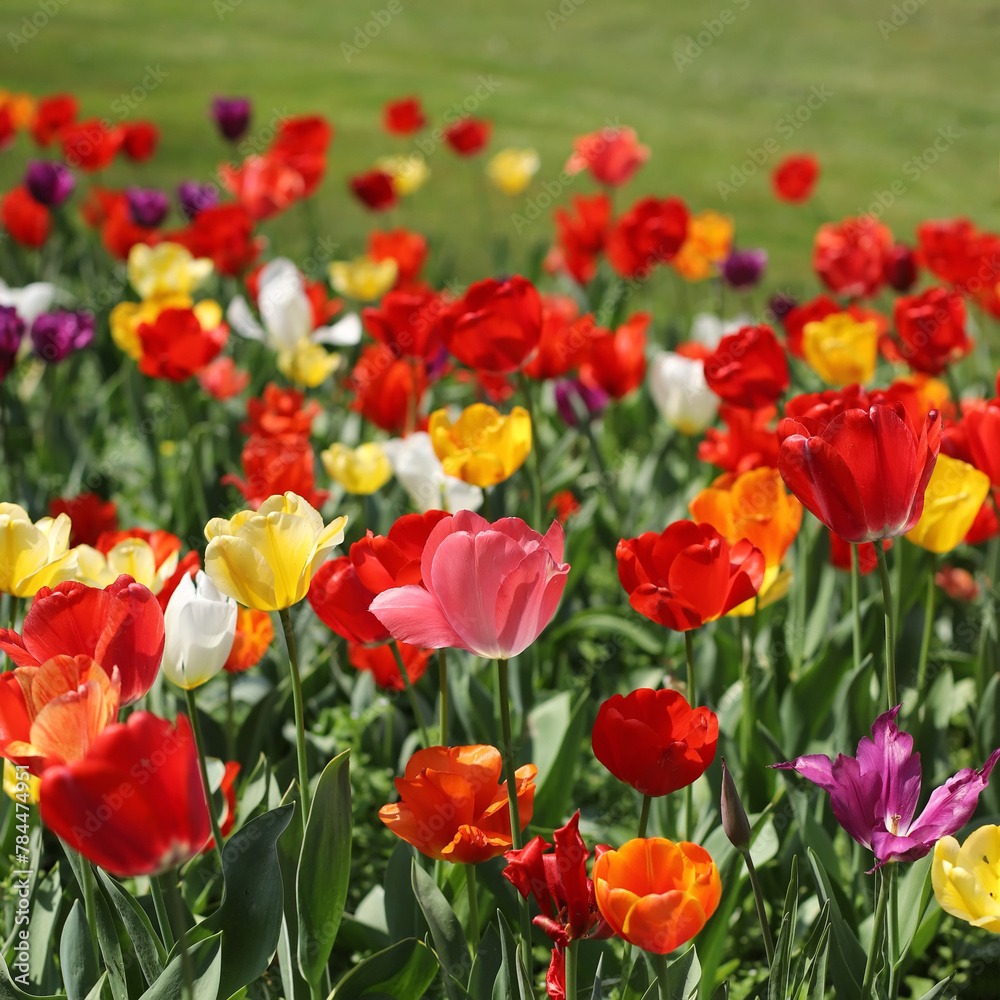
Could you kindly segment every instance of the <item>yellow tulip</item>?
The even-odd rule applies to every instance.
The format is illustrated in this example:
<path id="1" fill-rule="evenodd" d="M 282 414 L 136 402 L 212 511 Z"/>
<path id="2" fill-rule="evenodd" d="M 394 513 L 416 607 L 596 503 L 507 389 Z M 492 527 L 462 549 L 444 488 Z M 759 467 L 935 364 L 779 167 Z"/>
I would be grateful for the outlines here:
<path id="1" fill-rule="evenodd" d="M 394 259 L 388 258 L 382 261 L 375 261 L 372 257 L 365 255 L 350 261 L 335 261 L 330 264 L 329 273 L 332 286 L 337 293 L 365 302 L 376 300 L 393 286 L 398 274 L 398 264 Z"/>
<path id="2" fill-rule="evenodd" d="M 4 759 L 3 766 L 3 791 L 10 798 L 23 804 L 37 804 L 39 798 L 40 778 L 13 764 L 10 760 Z"/>
<path id="3" fill-rule="evenodd" d="M 531 449 L 532 441 L 531 421 L 526 409 L 517 405 L 508 416 L 501 415 L 494 407 L 476 402 L 465 409 L 453 425 L 445 408 L 430 414 L 429 429 L 434 450 L 442 463 L 445 473 L 481 487 L 492 486 L 506 479 L 522 465 Z"/>
<path id="4" fill-rule="evenodd" d="M 138 303 L 132 302 L 123 302 L 118 304 L 111 310 L 109 321 L 112 338 L 117 346 L 132 359 L 138 361 L 142 356 L 142 347 L 138 331 L 141 323 L 153 324 L 162 310 L 169 308 L 187 309 L 192 307 L 193 303 L 190 297 L 180 294 L 175 294 L 148 299 Z"/>
<path id="5" fill-rule="evenodd" d="M 924 494 L 924 506 L 920 521 L 905 535 L 909 540 L 930 551 L 939 554 L 950 552 L 960 544 L 971 527 L 990 489 L 990 479 L 986 474 L 967 463 L 940 453 Z"/>
<path id="6" fill-rule="evenodd" d="M 393 472 L 389 459 L 381 445 L 372 442 L 362 444 L 355 449 L 337 442 L 321 453 L 321 460 L 328 475 L 350 494 L 367 495 L 377 492 L 392 476 Z"/>
<path id="7" fill-rule="evenodd" d="M 489 160 L 486 167 L 486 174 L 495 186 L 508 195 L 517 195 L 525 189 L 539 169 L 540 161 L 538 154 L 534 149 L 507 148 L 500 151 Z"/>
<path id="8" fill-rule="evenodd" d="M 206 280 L 215 268 L 210 258 L 194 258 L 188 249 L 177 243 L 165 242 L 152 247 L 145 244 L 135 244 L 129 252 L 127 268 L 130 283 L 143 300 L 173 295 L 187 296 Z"/>
<path id="9" fill-rule="evenodd" d="M 869 382 L 874 375 L 876 366 L 878 334 L 876 322 L 870 321 L 859 322 L 848 313 L 834 313 L 820 321 L 806 323 L 803 332 L 803 352 L 807 362 L 825 382 L 837 386 Z"/>
<path id="10" fill-rule="evenodd" d="M 1000 934 L 1000 825 L 984 825 L 973 831 L 961 846 L 951 835 L 942 838 L 936 843 L 931 868 L 933 890 L 938 903 L 944 911 L 975 926 Z"/>
<path id="11" fill-rule="evenodd" d="M 377 160 L 374 167 L 390 175 L 393 179 L 393 186 L 400 196 L 405 196 L 415 191 L 421 187 L 430 175 L 430 171 L 422 154 L 417 151 L 408 155 L 401 154 L 382 157 Z"/>
<path id="12" fill-rule="evenodd" d="M 281 610 L 296 604 L 306 596 L 314 572 L 342 540 L 347 518 L 341 515 L 326 526 L 319 512 L 296 493 L 270 496 L 257 510 L 242 510 L 231 519 L 214 518 L 204 527 L 208 544 L 205 555 L 205 571 L 219 590 L 246 607 L 268 612 Z"/>
<path id="13" fill-rule="evenodd" d="M 0 506 L 0 591 L 19 597 L 33 597 L 38 589 L 72 578 L 72 558 L 67 547 L 72 524 L 70 518 L 64 513 L 55 518 L 45 517 L 33 523 L 25 510 L 17 504 L 2 502 Z"/>
<path id="14" fill-rule="evenodd" d="M 320 344 L 313 342 L 307 337 L 299 341 L 291 351 L 279 351 L 277 358 L 277 367 L 285 376 L 295 383 L 311 388 L 317 387 L 331 374 L 336 370 L 340 363 L 340 355 L 335 352 L 327 352 Z"/>
<path id="15" fill-rule="evenodd" d="M 104 588 L 111 584 L 122 574 L 127 574 L 154 593 L 159 593 L 175 573 L 180 555 L 174 551 L 158 567 L 153 549 L 143 538 L 126 538 L 114 546 L 105 554 L 88 545 L 79 545 L 70 551 L 75 563 L 71 578 L 89 586 Z"/>
<path id="16" fill-rule="evenodd" d="M 714 265 L 725 259 L 731 251 L 734 232 L 734 225 L 732 217 L 710 210 L 691 216 L 685 241 L 671 263 L 679 274 L 687 281 L 701 281 L 717 273 Z"/>

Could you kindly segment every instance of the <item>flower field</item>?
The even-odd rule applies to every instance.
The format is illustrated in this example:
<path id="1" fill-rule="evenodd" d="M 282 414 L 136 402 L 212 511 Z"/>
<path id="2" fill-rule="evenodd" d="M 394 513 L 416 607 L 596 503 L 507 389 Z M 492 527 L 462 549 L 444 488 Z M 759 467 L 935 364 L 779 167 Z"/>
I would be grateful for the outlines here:
<path id="1" fill-rule="evenodd" d="M 1000 949 L 1000 795 L 991 775 L 1000 755 L 1000 232 L 946 199 L 903 229 L 880 196 L 846 215 L 823 207 L 844 182 L 790 121 L 698 196 L 663 179 L 658 146 L 628 122 L 592 120 L 550 158 L 493 119 L 494 77 L 482 75 L 461 107 L 402 90 L 366 118 L 344 111 L 370 159 L 343 170 L 341 122 L 311 105 L 270 110 L 264 97 L 202 94 L 203 144 L 175 175 L 169 127 L 135 107 L 118 119 L 69 89 L 0 90 L 0 710 L 0 1000 L 346 1000 L 359 997 L 872 1000 L 993 997 Z M 370 57 L 404 10 L 396 0 L 343 37 L 345 62 Z M 743 226 L 735 194 L 746 186 L 764 200 L 777 254 Z M 673 50 L 679 74 L 717 44 L 712 19 Z M 943 124 L 926 149 L 959 159 L 956 133 Z M 824 113 L 825 87 L 802 92 L 807 118 Z M 748 4 L 735 2 L 718 24 L 738 27 Z M 343 233 L 326 209 L 333 190 L 345 210 Z M 581 3 L 553 6 L 554 34 Z M 222 21 L 240 5 L 215 0 Z M 421 198 L 440 199 L 421 222 Z"/>

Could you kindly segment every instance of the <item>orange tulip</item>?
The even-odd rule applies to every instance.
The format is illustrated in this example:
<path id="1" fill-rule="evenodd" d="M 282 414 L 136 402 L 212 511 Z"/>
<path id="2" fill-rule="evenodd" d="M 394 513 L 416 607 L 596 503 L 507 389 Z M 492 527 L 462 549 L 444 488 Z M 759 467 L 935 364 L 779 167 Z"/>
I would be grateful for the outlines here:
<path id="1" fill-rule="evenodd" d="M 260 662 L 273 640 L 274 631 L 269 613 L 248 608 L 238 607 L 236 634 L 232 648 L 223 668 L 232 674 L 246 670 Z"/>
<path id="2" fill-rule="evenodd" d="M 512 841 L 506 783 L 497 785 L 502 769 L 502 756 L 496 748 L 486 745 L 452 747 L 434 746 L 416 752 L 408 762 L 403 777 L 394 781 L 402 802 L 383 806 L 379 812 L 380 819 L 392 832 L 430 857 L 460 863 L 478 863 L 495 857 L 512 848 Z M 522 831 L 531 820 L 537 768 L 529 763 L 516 771 L 518 809 Z"/>
<path id="3" fill-rule="evenodd" d="M 609 850 L 598 856 L 593 869 L 593 881 L 597 905 L 605 919 L 619 937 L 648 952 L 665 955 L 695 937 L 716 910 L 721 896 L 721 883 L 717 867 L 705 848 L 690 842 L 675 843 L 663 838 L 638 838 L 629 841 L 617 850 Z"/>

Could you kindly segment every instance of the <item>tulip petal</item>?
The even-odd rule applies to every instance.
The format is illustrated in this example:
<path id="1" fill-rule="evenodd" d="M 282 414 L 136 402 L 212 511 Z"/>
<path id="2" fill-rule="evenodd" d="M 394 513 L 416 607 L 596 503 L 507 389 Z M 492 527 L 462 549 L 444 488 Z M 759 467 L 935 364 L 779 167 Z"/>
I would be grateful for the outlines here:
<path id="1" fill-rule="evenodd" d="M 699 902 L 692 896 L 680 890 L 674 890 L 666 893 L 642 896 L 629 911 L 622 930 L 622 936 L 636 946 L 657 954 L 667 954 L 692 938 L 701 930 L 707 919 L 705 912 Z"/>
<path id="2" fill-rule="evenodd" d="M 449 648 L 460 648 L 475 652 L 455 630 L 445 615 L 438 600 L 421 586 L 408 585 L 403 587 L 389 589 L 376 596 L 369 606 L 371 612 L 393 637 L 408 643 L 430 649 Z"/>

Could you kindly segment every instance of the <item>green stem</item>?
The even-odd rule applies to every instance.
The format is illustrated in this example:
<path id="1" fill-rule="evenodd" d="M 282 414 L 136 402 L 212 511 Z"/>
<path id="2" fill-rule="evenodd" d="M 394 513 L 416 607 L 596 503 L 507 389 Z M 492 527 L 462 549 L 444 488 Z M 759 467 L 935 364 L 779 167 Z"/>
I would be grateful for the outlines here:
<path id="1" fill-rule="evenodd" d="M 899 929 L 897 863 L 888 863 L 887 870 L 889 903 L 888 904 L 888 965 L 889 969 L 888 984 L 888 1000 L 896 1000 L 898 993 L 898 967 L 901 957 L 899 953 L 900 948 Z"/>
<path id="2" fill-rule="evenodd" d="M 692 630 L 684 631 L 687 674 L 687 692 L 689 703 L 692 707 L 696 706 L 694 663 L 694 652 Z M 693 829 L 693 782 L 685 786 L 685 818 L 684 839 L 690 842 Z"/>
<path id="3" fill-rule="evenodd" d="M 204 791 L 213 834 L 215 851 L 220 865 L 220 871 L 225 871 L 222 867 L 222 834 L 213 804 L 210 784 L 208 775 L 204 743 L 196 702 L 194 689 L 185 689 L 187 708 L 195 741 Z"/>
<path id="4" fill-rule="evenodd" d="M 882 588 L 885 618 L 885 649 L 886 687 L 888 699 L 888 706 L 891 710 L 898 704 L 897 695 L 895 663 L 895 643 L 892 596 L 883 540 L 877 538 L 874 543 L 877 555 L 880 579 Z M 896 556 L 901 559 L 901 552 Z"/>
<path id="5" fill-rule="evenodd" d="M 762 933 L 769 967 L 773 964 L 774 956 L 774 946 L 764 904 L 763 896 L 754 864 L 749 849 L 741 851 L 745 862 L 753 891 L 758 919 Z"/>
<path id="6" fill-rule="evenodd" d="M 860 599 L 859 595 L 860 583 L 859 552 L 857 544 L 851 544 L 851 589 L 852 611 L 852 629 L 854 664 L 856 670 L 860 665 L 862 658 L 861 619 L 860 610 Z"/>
<path id="7" fill-rule="evenodd" d="M 160 928 L 162 938 L 167 951 L 172 949 L 175 941 L 166 905 L 164 899 L 159 877 L 154 875 L 149 877 L 150 889 L 155 912 Z"/>
<path id="8" fill-rule="evenodd" d="M 888 898 L 887 881 L 885 874 L 881 874 L 873 926 L 871 945 L 867 959 L 861 993 L 861 1000 L 878 1000 L 873 988 L 873 984 L 876 970 L 876 955 L 881 951 L 881 942 L 885 926 L 885 921 Z"/>
<path id="9" fill-rule="evenodd" d="M 667 958 L 664 954 L 649 953 L 656 974 L 658 995 L 659 1000 L 671 1000 L 669 985 L 669 976 Z"/>
<path id="10" fill-rule="evenodd" d="M 930 644 L 933 631 L 933 625 L 936 585 L 935 580 L 937 565 L 937 557 L 935 553 L 931 553 L 925 608 L 925 615 L 918 663 L 917 684 L 917 696 L 918 702 L 923 700 Z"/>
<path id="11" fill-rule="evenodd" d="M 289 608 L 279 609 L 279 616 L 282 624 L 288 657 L 292 686 L 296 731 L 296 751 L 304 822 L 309 818 L 311 799 L 305 737 L 304 702 L 296 647 Z"/>
<path id="12" fill-rule="evenodd" d="M 233 761 L 236 757 L 235 726 L 234 683 L 235 677 L 233 673 L 226 671 L 227 691 L 226 714 L 226 730 L 227 752 L 228 758 Z"/>
<path id="13" fill-rule="evenodd" d="M 532 439 L 530 452 L 532 485 L 532 509 L 533 525 L 538 531 L 542 530 L 543 490 L 541 472 L 541 460 L 538 436 L 538 425 L 535 418 L 535 411 L 530 382 L 522 373 L 520 377 L 520 385 L 531 425 Z"/>
<path id="14" fill-rule="evenodd" d="M 982 697 L 987 681 L 987 652 L 990 639 L 990 614 L 994 604 L 992 597 L 1000 584 L 998 577 L 1000 573 L 1000 536 L 994 536 L 988 543 L 984 567 L 985 581 L 988 591 L 985 595 L 975 665 L 975 678 L 978 696 Z"/>
<path id="15" fill-rule="evenodd" d="M 440 744 L 448 747 L 448 676 L 447 669 L 446 648 L 442 647 L 438 652 L 439 677 L 440 729 Z"/>
<path id="16" fill-rule="evenodd" d="M 168 898 L 172 914 L 175 934 L 179 942 L 182 965 L 184 989 L 183 996 L 184 1000 L 194 1000 L 194 982 L 193 967 L 189 951 L 187 931 L 183 913 L 183 908 L 180 893 L 177 887 L 177 873 L 175 868 L 161 876 L 166 885 L 166 894 Z"/>
<path id="17" fill-rule="evenodd" d="M 88 924 L 94 956 L 97 961 L 97 968 L 100 968 L 100 954 L 97 924 L 95 892 L 96 888 L 94 872 L 89 860 L 80 854 L 79 858 L 83 874 L 83 887 L 86 919 Z"/>
<path id="18" fill-rule="evenodd" d="M 468 863 L 464 865 L 465 870 L 467 893 L 467 898 L 469 909 L 470 940 L 473 956 L 478 951 L 480 940 L 480 931 L 477 886 L 475 864 Z"/>
<path id="19" fill-rule="evenodd" d="M 740 748 L 744 775 L 748 770 L 751 750 L 753 726 L 753 705 L 751 673 L 752 647 L 746 617 L 740 617 L 738 625 L 741 648 L 741 671 L 742 707 L 740 725 Z"/>
<path id="20" fill-rule="evenodd" d="M 578 939 L 570 939 L 567 944 L 564 957 L 565 961 L 565 994 L 566 1000 L 576 1000 L 577 994 L 577 951 Z"/>
<path id="21" fill-rule="evenodd" d="M 643 796 L 640 814 L 637 837 L 640 838 L 645 838 L 650 811 L 652 796 L 647 794 Z"/>
<path id="22" fill-rule="evenodd" d="M 414 688 L 407 672 L 396 640 L 391 640 L 390 645 L 400 674 L 404 684 L 408 699 L 415 717 L 420 734 L 422 745 L 427 747 L 432 745 L 429 739 L 422 717 Z"/>

